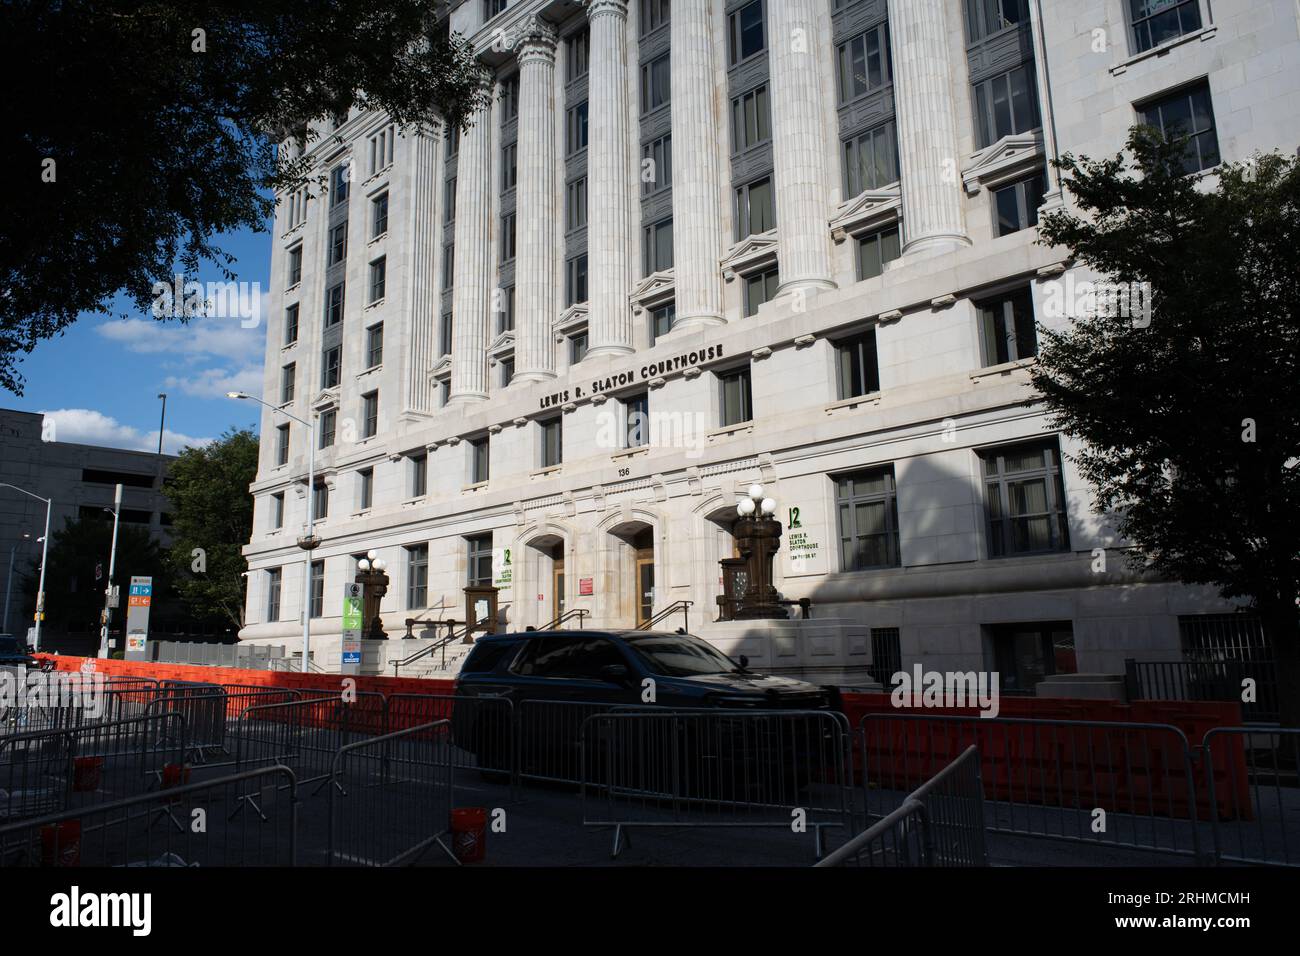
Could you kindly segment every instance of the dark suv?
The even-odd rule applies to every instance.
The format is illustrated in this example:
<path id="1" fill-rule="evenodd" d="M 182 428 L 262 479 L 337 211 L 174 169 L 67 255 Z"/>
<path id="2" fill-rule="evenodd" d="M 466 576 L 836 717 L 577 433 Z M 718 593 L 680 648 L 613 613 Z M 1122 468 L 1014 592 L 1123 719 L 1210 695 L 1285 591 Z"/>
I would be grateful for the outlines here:
<path id="1" fill-rule="evenodd" d="M 739 664 L 702 639 L 688 634 L 645 631 L 583 631 L 538 631 L 489 636 L 479 639 L 462 667 L 456 687 L 457 704 L 452 713 L 452 730 L 457 745 L 474 753 L 481 768 L 504 768 L 511 734 L 505 724 L 512 716 L 519 730 L 517 743 L 522 763 L 546 764 L 565 780 L 575 771 L 581 723 L 593 714 L 618 708 L 793 710 L 830 710 L 830 695 L 820 687 L 798 680 L 761 674 L 748 670 L 744 657 Z"/>
<path id="2" fill-rule="evenodd" d="M 37 664 L 36 660 L 28 652 L 27 645 L 14 636 L 4 634 L 0 634 L 0 666 L 31 666 Z"/>

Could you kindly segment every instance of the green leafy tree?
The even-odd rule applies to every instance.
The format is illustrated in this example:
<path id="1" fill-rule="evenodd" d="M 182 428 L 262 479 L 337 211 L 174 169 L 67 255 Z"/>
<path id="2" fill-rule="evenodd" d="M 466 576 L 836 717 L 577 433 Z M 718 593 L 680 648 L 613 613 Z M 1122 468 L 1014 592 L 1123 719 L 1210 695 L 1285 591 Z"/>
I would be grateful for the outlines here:
<path id="1" fill-rule="evenodd" d="M 117 295 L 144 312 L 155 302 L 154 283 L 172 284 L 174 272 L 193 279 L 201 262 L 213 263 L 229 279 L 231 258 L 217 243 L 221 234 L 242 228 L 265 229 L 274 206 L 274 191 L 303 182 L 305 161 L 277 147 L 306 122 L 336 114 L 352 104 L 385 112 L 407 132 L 426 127 L 441 116 L 458 126 L 482 97 L 479 68 L 466 41 L 446 31 L 447 0 L 66 0 L 10 0 L 0 7 L 0 56 L 32 79 L 20 96 L 8 96 L 0 140 L 8 187 L 0 238 L 0 387 L 22 393 L 17 358 L 87 313 L 111 314 Z"/>
<path id="2" fill-rule="evenodd" d="M 1066 155 L 1058 163 L 1078 211 L 1058 210 L 1040 222 L 1041 242 L 1068 247 L 1074 257 L 1115 283 L 1148 283 L 1152 295 L 1149 319 L 1098 314 L 1079 317 L 1061 332 L 1045 331 L 1032 381 L 1058 426 L 1084 443 L 1078 462 L 1082 475 L 1096 487 L 1095 510 L 1114 515 L 1118 532 L 1132 545 L 1131 560 L 1168 579 L 1215 586 L 1228 599 L 1242 599 L 1256 610 L 1277 661 L 1284 723 L 1300 726 L 1300 466 L 1300 163 L 1274 154 L 1219 168 L 1212 178 L 1182 174 L 1183 140 L 1167 141 L 1151 128 L 1137 127 L 1129 136 L 1126 153 L 1098 161 Z"/>
<path id="3" fill-rule="evenodd" d="M 180 595 L 194 619 L 206 623 L 242 627 L 243 621 L 246 562 L 241 551 L 252 535 L 253 501 L 248 489 L 257 471 L 258 439 L 249 429 L 227 431 L 219 440 L 202 448 L 186 448 L 171 466 L 164 489 L 172 508 L 172 541 L 166 560 Z"/>

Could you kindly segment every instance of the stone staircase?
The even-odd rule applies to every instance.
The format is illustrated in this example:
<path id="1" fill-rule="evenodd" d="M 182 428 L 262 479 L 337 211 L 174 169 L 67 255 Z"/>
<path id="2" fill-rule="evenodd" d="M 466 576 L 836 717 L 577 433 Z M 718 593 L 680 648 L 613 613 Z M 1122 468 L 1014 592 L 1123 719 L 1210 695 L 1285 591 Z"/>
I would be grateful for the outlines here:
<path id="1" fill-rule="evenodd" d="M 452 679 L 458 674 L 461 666 L 473 647 L 457 641 L 446 646 L 445 652 L 441 649 L 399 668 L 396 675 L 405 678 Z M 382 672 L 386 676 L 394 676 L 394 662 L 401 661 L 438 644 L 437 640 L 415 638 L 386 641 L 390 645 L 388 657 Z"/>

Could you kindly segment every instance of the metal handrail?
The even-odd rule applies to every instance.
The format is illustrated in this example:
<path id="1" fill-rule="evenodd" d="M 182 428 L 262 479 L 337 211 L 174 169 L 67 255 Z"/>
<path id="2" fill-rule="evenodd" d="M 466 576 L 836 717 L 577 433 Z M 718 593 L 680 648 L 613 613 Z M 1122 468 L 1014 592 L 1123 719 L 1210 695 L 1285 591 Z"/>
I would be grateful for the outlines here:
<path id="1" fill-rule="evenodd" d="M 466 631 L 466 626 L 456 630 L 454 626 L 456 622 L 452 621 L 438 622 L 448 625 L 448 634 L 440 639 L 435 639 L 433 644 L 399 661 L 393 661 L 394 671 L 394 677 L 399 676 L 399 668 L 413 663 L 423 658 L 430 656 L 439 650 L 443 651 L 443 661 L 445 665 L 445 648 L 458 639 L 464 639 Z"/>
<path id="2" fill-rule="evenodd" d="M 582 629 L 585 618 L 590 612 L 584 608 L 577 608 L 566 611 L 551 621 L 536 628 L 538 630 L 553 630 L 558 628 L 562 624 L 576 616 L 579 621 L 579 629 Z"/>
<path id="3" fill-rule="evenodd" d="M 663 620 L 679 611 L 683 614 L 684 631 L 689 629 L 688 611 L 694 602 L 689 600 L 679 600 L 664 608 L 643 623 L 637 626 L 636 630 L 648 630 Z"/>

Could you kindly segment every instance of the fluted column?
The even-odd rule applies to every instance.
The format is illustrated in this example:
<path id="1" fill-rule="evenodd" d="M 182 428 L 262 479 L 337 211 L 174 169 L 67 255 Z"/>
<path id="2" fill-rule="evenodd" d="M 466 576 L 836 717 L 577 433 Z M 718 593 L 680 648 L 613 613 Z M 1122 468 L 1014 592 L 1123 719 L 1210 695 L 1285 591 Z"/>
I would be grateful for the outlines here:
<path id="1" fill-rule="evenodd" d="M 630 148 L 627 49 L 627 0 L 587 0 L 590 34 L 588 184 L 589 191 L 588 214 L 589 355 L 622 354 L 632 351 L 632 324 L 629 295 L 633 279 L 630 245 L 633 234 L 629 216 L 633 182 Z"/>
<path id="2" fill-rule="evenodd" d="M 956 173 L 959 158 L 945 7 L 947 0 L 889 0 L 888 9 L 901 177 L 903 252 L 937 253 L 969 245 L 963 214 L 961 177 Z"/>
<path id="3" fill-rule="evenodd" d="M 557 248 L 551 237 L 556 214 L 555 194 L 556 156 L 554 88 L 556 37 L 554 29 L 539 19 L 533 19 L 531 31 L 519 46 L 520 102 L 518 136 L 518 174 L 516 190 L 516 380 L 541 380 L 555 376 L 555 350 L 551 338 L 557 267 Z"/>
<path id="4" fill-rule="evenodd" d="M 492 275 L 490 236 L 491 205 L 489 191 L 491 184 L 491 107 L 489 99 L 487 104 L 474 112 L 471 126 L 462 133 L 458 162 L 454 237 L 452 365 L 449 401 L 468 402 L 486 400 L 488 393 L 486 348 L 488 344 Z"/>
<path id="5" fill-rule="evenodd" d="M 819 48 L 816 11 L 826 8 L 825 0 L 782 0 L 764 5 L 768 13 L 769 62 L 772 103 L 774 182 L 781 291 L 797 288 L 834 289 L 828 221 L 829 193 L 825 179 L 828 145 L 824 123 L 824 105 L 819 73 L 825 63 L 826 52 Z"/>
<path id="6" fill-rule="evenodd" d="M 412 242 L 412 260 L 408 279 L 410 291 L 409 299 L 407 348 L 403 350 L 407 381 L 404 409 L 408 411 L 427 412 L 433 409 L 429 372 L 435 359 L 439 314 L 436 275 L 439 249 L 437 203 L 440 142 L 437 137 L 418 131 L 408 139 L 411 171 L 411 193 L 409 225 Z"/>
<path id="7" fill-rule="evenodd" d="M 723 321 L 720 261 L 722 242 L 717 206 L 721 192 L 717 155 L 719 134 L 713 54 L 712 12 L 708 3 L 680 3 L 673 9 L 670 22 L 673 160 L 673 224 L 676 327 L 719 324 Z"/>

